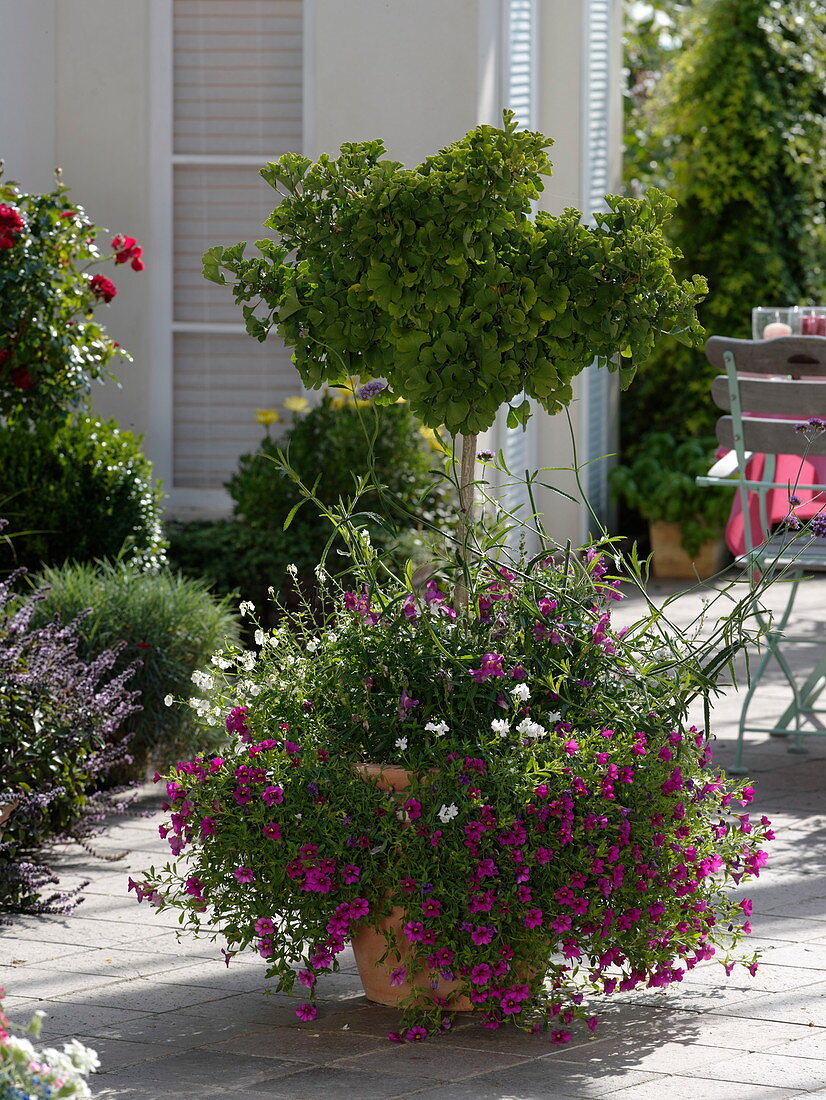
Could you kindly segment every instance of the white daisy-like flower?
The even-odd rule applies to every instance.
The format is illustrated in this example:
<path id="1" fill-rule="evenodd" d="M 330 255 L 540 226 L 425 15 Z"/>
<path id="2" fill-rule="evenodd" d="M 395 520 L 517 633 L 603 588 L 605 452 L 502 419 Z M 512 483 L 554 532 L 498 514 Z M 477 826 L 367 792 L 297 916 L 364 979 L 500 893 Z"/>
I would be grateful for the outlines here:
<path id="1" fill-rule="evenodd" d="M 510 731 L 510 723 L 504 719 L 493 719 L 491 722 L 491 727 L 492 731 L 499 734 L 500 736 L 505 737 Z"/>
<path id="2" fill-rule="evenodd" d="M 527 684 L 523 682 L 518 684 L 511 689 L 511 694 L 515 698 L 525 702 L 530 698 L 530 690 Z"/>
<path id="3" fill-rule="evenodd" d="M 449 731 L 449 727 L 445 721 L 442 720 L 438 722 L 429 722 L 425 724 L 425 730 L 436 734 L 437 736 L 442 737 L 446 735 Z"/>
<path id="4" fill-rule="evenodd" d="M 442 823 L 447 824 L 460 813 L 456 804 L 451 804 L 450 806 L 442 805 L 438 813 L 438 817 Z"/>
<path id="5" fill-rule="evenodd" d="M 406 750 L 408 745 L 408 741 L 407 737 L 402 737 L 398 738 L 395 742 L 395 747 L 400 750 Z"/>
<path id="6" fill-rule="evenodd" d="M 536 738 L 546 735 L 547 731 L 544 726 L 526 717 L 516 727 L 517 731 L 527 737 Z"/>
<path id="7" fill-rule="evenodd" d="M 164 706 L 171 707 L 174 703 L 174 699 L 171 694 L 167 694 L 164 698 Z"/>

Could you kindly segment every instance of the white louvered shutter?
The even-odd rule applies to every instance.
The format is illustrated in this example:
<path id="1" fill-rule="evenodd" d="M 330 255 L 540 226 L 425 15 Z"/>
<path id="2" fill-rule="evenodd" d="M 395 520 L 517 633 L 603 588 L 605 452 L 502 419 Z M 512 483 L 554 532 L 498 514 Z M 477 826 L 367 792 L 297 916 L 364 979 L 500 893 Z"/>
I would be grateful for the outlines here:
<path id="1" fill-rule="evenodd" d="M 587 217 L 605 209 L 604 195 L 611 190 L 610 161 L 610 128 L 612 105 L 611 41 L 613 0 L 587 0 L 585 133 L 584 138 L 585 163 L 583 205 Z M 599 459 L 611 450 L 610 398 L 612 377 L 606 369 L 598 369 L 594 363 L 587 370 L 584 378 L 585 400 L 585 447 L 587 460 Z M 586 491 L 592 508 L 602 523 L 607 521 L 609 503 L 606 461 L 590 461 L 585 472 Z"/>
<path id="2" fill-rule="evenodd" d="M 173 485 L 180 489 L 218 489 L 235 468 L 238 454 L 255 449 L 262 437 L 255 410 L 276 406 L 299 388 L 288 351 L 273 334 L 263 345 L 246 335 L 230 291 L 205 281 L 201 274 L 201 256 L 209 246 L 256 240 L 269 234 L 262 227 L 278 196 L 257 174 L 266 162 L 302 148 L 302 0 L 173 0 L 173 183 L 174 291 L 173 295 L 174 389 Z"/>
<path id="3" fill-rule="evenodd" d="M 505 62 L 503 68 L 503 107 L 513 110 L 520 129 L 536 129 L 536 0 L 506 0 L 505 13 Z M 507 428 L 507 407 L 499 411 L 493 433 L 495 450 L 503 452 L 505 462 L 513 477 L 524 479 L 526 470 L 533 466 L 535 420 L 531 418 L 525 430 L 521 426 L 515 429 Z M 509 512 L 514 512 L 525 523 L 530 513 L 529 497 L 523 484 L 510 484 L 506 477 L 497 495 Z M 521 533 L 517 528 L 508 540 L 512 549 L 518 549 Z M 531 553 L 533 546 L 526 546 L 527 551 Z M 516 397 L 517 405 L 522 398 Z"/>

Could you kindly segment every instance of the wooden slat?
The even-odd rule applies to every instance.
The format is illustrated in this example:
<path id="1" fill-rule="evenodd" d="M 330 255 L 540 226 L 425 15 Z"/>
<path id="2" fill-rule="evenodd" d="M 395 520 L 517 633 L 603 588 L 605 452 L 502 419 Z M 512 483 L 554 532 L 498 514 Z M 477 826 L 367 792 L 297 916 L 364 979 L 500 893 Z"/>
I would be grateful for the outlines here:
<path id="1" fill-rule="evenodd" d="M 803 421 L 762 418 L 744 418 L 743 423 L 743 443 L 746 450 L 770 454 L 785 454 L 815 456 L 826 455 L 826 432 L 804 434 L 795 430 L 795 424 Z M 729 415 L 719 418 L 716 426 L 717 438 L 721 445 L 730 449 L 734 447 L 733 420 Z"/>
<path id="2" fill-rule="evenodd" d="M 275 337 L 262 345 L 244 335 L 178 334 L 175 339 L 174 392 L 174 486 L 182 488 L 220 488 L 236 468 L 238 455 L 256 450 L 264 433 L 254 417 L 258 408 L 279 408 L 287 396 L 300 393 L 301 389 L 287 350 Z"/>
<path id="3" fill-rule="evenodd" d="M 730 351 L 734 355 L 737 371 L 747 373 L 819 377 L 826 376 L 826 336 L 798 336 L 782 337 L 772 340 L 750 341 L 712 335 L 707 342 L 705 350 L 708 361 L 720 370 L 725 370 L 724 351 Z"/>
<path id="4" fill-rule="evenodd" d="M 741 378 L 738 385 L 741 408 L 746 413 L 798 417 L 801 421 L 811 416 L 826 416 L 826 381 L 811 381 L 786 378 Z M 731 397 L 727 375 L 720 375 L 715 378 L 712 385 L 712 397 L 717 407 L 727 410 L 731 408 Z"/>

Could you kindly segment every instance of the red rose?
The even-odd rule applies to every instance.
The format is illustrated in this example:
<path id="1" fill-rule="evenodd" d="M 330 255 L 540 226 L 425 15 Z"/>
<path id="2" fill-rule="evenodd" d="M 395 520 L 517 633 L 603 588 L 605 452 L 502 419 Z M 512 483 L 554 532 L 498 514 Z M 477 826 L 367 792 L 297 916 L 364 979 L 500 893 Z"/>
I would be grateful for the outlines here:
<path id="1" fill-rule="evenodd" d="M 113 298 L 117 295 L 117 290 L 114 284 L 109 279 L 104 276 L 97 274 L 90 279 L 90 288 L 96 297 L 102 299 L 106 303 L 111 302 Z"/>
<path id="2" fill-rule="evenodd" d="M 118 235 L 112 239 L 112 247 L 115 252 L 115 264 L 123 264 L 130 261 L 134 270 L 142 270 L 144 265 L 140 258 L 142 254 L 142 248 L 138 246 L 135 238 L 130 237 L 123 235 Z"/>
<path id="3" fill-rule="evenodd" d="M 15 386 L 21 390 L 25 391 L 32 387 L 34 382 L 25 366 L 21 366 L 12 370 L 11 375 L 12 380 Z"/>
<path id="4" fill-rule="evenodd" d="M 22 218 L 15 208 L 7 204 L 0 203 L 0 249 L 8 249 L 14 246 L 17 237 L 23 229 L 25 224 Z"/>

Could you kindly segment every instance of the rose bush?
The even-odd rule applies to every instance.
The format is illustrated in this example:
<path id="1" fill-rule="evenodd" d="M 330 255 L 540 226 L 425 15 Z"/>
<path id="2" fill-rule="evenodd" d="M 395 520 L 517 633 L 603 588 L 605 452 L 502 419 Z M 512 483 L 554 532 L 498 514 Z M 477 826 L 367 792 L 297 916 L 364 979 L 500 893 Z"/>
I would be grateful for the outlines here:
<path id="1" fill-rule="evenodd" d="M 59 180 L 54 190 L 43 194 L 26 194 L 0 176 L 0 302 L 0 417 L 37 420 L 53 418 L 79 405 L 93 381 L 108 376 L 107 364 L 115 357 L 130 358 L 93 317 L 98 304 L 112 302 L 118 290 L 110 278 L 89 272 L 94 265 L 113 258 L 116 265 L 128 262 L 135 271 L 143 270 L 142 250 L 133 238 L 117 234 L 106 252 L 96 243 L 101 230 L 88 219 L 83 209 L 70 201 L 68 190 Z"/>

